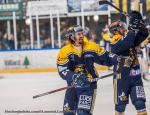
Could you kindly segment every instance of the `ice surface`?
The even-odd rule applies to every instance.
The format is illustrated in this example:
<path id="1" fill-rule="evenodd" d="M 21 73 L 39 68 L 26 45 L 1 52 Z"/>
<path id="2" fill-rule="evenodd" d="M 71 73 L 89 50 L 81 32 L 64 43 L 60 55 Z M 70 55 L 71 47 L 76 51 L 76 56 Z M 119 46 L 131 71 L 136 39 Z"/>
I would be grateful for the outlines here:
<path id="1" fill-rule="evenodd" d="M 62 110 L 63 100 L 65 92 L 65 90 L 63 91 L 52 94 L 35 99 L 32 98 L 34 95 L 42 93 L 53 90 L 53 89 L 60 88 L 66 85 L 65 81 L 64 81 L 59 77 L 58 73 L 32 73 L 28 74 L 0 74 L 0 115 L 62 115 L 62 113 L 55 113 L 52 111 L 60 111 Z M 114 111 L 113 98 L 113 91 L 112 78 L 105 78 L 107 79 L 103 79 L 98 82 L 98 89 L 95 107 L 93 115 L 113 115 Z M 144 82 L 147 99 L 147 103 L 146 101 L 147 106 L 148 114 L 150 114 L 150 82 Z M 126 115 L 136 115 L 136 112 L 133 106 L 130 101 L 130 103 L 126 109 Z M 6 113 L 9 111 L 16 111 L 25 112 L 23 113 Z M 108 74 L 108 72 L 104 71 L 106 72 L 100 72 L 100 75 L 104 74 Z M 42 111 L 49 111 L 52 113 L 45 113 Z M 33 112 L 31 113 L 28 112 Z"/>

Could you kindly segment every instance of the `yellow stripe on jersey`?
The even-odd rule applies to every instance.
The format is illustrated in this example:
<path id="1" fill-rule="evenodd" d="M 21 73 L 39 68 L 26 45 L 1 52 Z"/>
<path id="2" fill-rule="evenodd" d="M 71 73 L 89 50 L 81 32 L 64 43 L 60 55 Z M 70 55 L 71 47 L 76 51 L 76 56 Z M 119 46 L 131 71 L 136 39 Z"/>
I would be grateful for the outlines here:
<path id="1" fill-rule="evenodd" d="M 93 99 L 91 108 L 90 112 L 92 115 L 94 108 L 96 98 L 97 90 L 97 89 L 94 89 Z"/>
<path id="2" fill-rule="evenodd" d="M 112 38 L 111 44 L 116 44 L 122 37 L 122 36 L 118 34 L 119 35 L 114 35 Z"/>
<path id="3" fill-rule="evenodd" d="M 150 40 L 146 39 L 143 41 L 144 45 L 147 45 L 149 41 Z"/>
<path id="4" fill-rule="evenodd" d="M 121 74 L 117 74 L 117 80 L 121 79 Z"/>
<path id="5" fill-rule="evenodd" d="M 114 87 L 114 103 L 117 104 L 117 79 L 114 79 L 114 85 L 113 83 Z"/>

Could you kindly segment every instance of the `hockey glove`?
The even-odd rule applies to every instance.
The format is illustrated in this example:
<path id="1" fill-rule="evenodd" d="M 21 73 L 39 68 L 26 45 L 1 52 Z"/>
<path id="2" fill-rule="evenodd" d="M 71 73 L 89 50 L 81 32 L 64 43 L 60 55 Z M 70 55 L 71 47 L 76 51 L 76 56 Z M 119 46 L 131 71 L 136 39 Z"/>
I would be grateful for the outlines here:
<path id="1" fill-rule="evenodd" d="M 83 87 L 89 84 L 90 83 L 87 79 L 87 78 L 86 74 L 74 74 L 72 78 L 74 86 L 75 84 L 77 88 L 78 87 Z"/>
<path id="2" fill-rule="evenodd" d="M 129 15 L 130 16 L 129 20 L 129 24 L 128 29 L 135 32 L 139 31 L 140 23 L 143 22 L 142 16 L 141 16 L 140 12 L 136 11 L 132 11 Z"/>
<path id="3" fill-rule="evenodd" d="M 124 66 L 125 67 L 130 68 L 131 64 L 132 66 L 133 59 L 130 57 L 119 56 L 117 59 L 118 61 L 118 67 L 119 65 L 117 72 L 120 72 Z"/>
<path id="4" fill-rule="evenodd" d="M 132 64 L 134 59 L 130 57 L 126 58 L 125 57 L 124 66 L 125 67 L 131 67 Z"/>

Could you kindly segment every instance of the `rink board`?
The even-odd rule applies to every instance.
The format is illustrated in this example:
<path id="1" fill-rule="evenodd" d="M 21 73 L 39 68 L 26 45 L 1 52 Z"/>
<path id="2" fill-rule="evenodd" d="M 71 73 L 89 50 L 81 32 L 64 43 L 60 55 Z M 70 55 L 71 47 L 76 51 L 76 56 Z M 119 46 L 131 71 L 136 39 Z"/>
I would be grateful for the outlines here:
<path id="1" fill-rule="evenodd" d="M 23 73 L 30 72 L 57 72 L 57 68 L 56 63 L 57 56 L 60 49 L 49 49 L 45 50 L 29 50 L 11 51 L 4 51 L 0 52 L 0 69 L 0 73 L 20 73 L 25 72 Z M 104 66 L 98 66 L 96 65 L 97 70 L 108 70 L 108 67 Z"/>

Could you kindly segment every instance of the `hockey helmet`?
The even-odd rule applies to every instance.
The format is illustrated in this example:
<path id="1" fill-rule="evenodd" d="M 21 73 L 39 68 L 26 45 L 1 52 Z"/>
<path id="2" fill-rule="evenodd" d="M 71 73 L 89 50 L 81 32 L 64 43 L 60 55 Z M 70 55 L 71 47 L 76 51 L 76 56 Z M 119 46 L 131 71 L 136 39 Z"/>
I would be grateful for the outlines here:
<path id="1" fill-rule="evenodd" d="M 74 40 L 72 41 L 76 40 L 73 38 L 75 38 L 75 34 L 78 32 L 82 32 L 83 30 L 83 28 L 79 25 L 75 25 L 77 26 L 73 26 L 69 28 L 68 29 L 65 35 L 65 38 L 70 40 Z"/>
<path id="2" fill-rule="evenodd" d="M 109 30 L 111 34 L 116 34 L 117 31 L 119 34 L 123 34 L 122 31 L 123 30 L 127 30 L 126 24 L 120 21 L 117 21 L 113 22 L 113 23 L 109 25 Z"/>

